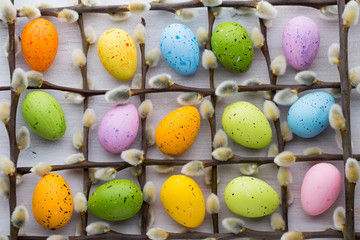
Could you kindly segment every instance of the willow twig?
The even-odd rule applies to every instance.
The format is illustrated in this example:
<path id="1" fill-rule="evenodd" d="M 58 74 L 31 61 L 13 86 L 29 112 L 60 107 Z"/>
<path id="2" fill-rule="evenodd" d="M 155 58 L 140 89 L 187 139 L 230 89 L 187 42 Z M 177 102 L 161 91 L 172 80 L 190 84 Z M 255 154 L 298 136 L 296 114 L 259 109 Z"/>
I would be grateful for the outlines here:
<path id="1" fill-rule="evenodd" d="M 267 239 L 280 239 L 283 233 L 282 232 L 264 231 L 258 231 L 247 228 L 246 227 L 243 231 L 237 234 L 229 233 L 217 233 L 217 234 L 201 232 L 177 233 L 168 233 L 167 239 L 199 239 L 214 238 L 219 240 L 230 239 L 249 238 L 247 237 L 259 238 L 263 238 L 265 235 Z M 69 236 L 69 240 L 96 240 L 100 238 L 106 240 L 114 239 L 131 240 L 146 240 L 150 239 L 145 235 L 129 234 L 119 233 L 114 231 L 110 231 L 104 234 L 85 236 Z M 342 236 L 341 231 L 331 229 L 327 229 L 323 231 L 304 232 L 303 234 L 306 239 L 315 238 L 341 238 Z M 46 240 L 47 236 L 19 236 L 18 240 Z M 360 234 L 357 233 L 354 239 L 360 239 Z"/>
<path id="2" fill-rule="evenodd" d="M 274 163 L 274 157 L 251 157 L 245 156 L 233 155 L 233 157 L 227 161 L 219 161 L 212 159 L 196 159 L 197 160 L 203 162 L 204 168 L 209 167 L 222 165 L 233 164 L 253 163 L 259 165 Z M 72 164 L 64 165 L 52 165 L 52 171 L 58 171 L 75 169 L 88 168 L 97 168 L 114 167 L 118 171 L 128 168 L 133 166 L 125 162 L 102 162 L 84 161 L 84 162 Z M 324 154 L 318 155 L 295 155 L 296 162 L 312 162 L 310 161 L 319 162 L 338 161 L 342 161 L 344 155 L 338 154 Z M 166 159 L 145 158 L 141 164 L 146 166 L 161 165 L 184 165 L 191 161 L 195 159 Z M 31 167 L 17 167 L 18 174 L 24 175 L 30 173 Z M 355 159 L 360 160 L 360 153 L 353 156 Z"/>
<path id="3" fill-rule="evenodd" d="M 79 27 L 82 43 L 83 52 L 86 58 L 88 53 L 89 44 L 86 38 L 84 28 L 83 17 L 82 13 L 79 13 L 79 18 L 77 22 Z M 83 126 L 83 146 L 79 150 L 84 156 L 84 158 L 88 160 L 89 156 L 88 152 L 89 132 L 89 127 Z M 87 199 L 88 199 L 90 191 L 91 185 L 89 174 L 89 169 L 84 167 L 83 172 L 83 192 Z M 89 89 L 88 85 L 87 76 L 87 60 L 84 66 L 80 67 L 82 77 L 82 81 L 83 89 L 87 90 Z M 81 234 L 86 236 L 86 228 L 88 221 L 88 212 L 81 212 Z M 85 112 L 88 107 L 88 99 L 89 98 L 85 97 L 83 103 L 83 112 Z M 79 0 L 79 4 L 82 2 Z"/>
<path id="4" fill-rule="evenodd" d="M 145 89 L 146 87 L 146 76 L 148 68 L 148 65 L 146 64 L 145 55 L 145 43 L 141 43 L 140 45 L 139 43 L 141 58 L 141 89 Z M 144 201 L 142 206 L 141 213 L 141 234 L 146 234 L 147 230 L 147 221 L 149 212 L 150 204 L 145 202 Z M 141 119 L 141 144 L 143 152 L 143 156 L 146 157 L 147 153 L 148 147 L 146 139 L 146 119 Z M 141 168 L 141 172 L 139 176 L 138 177 L 139 183 L 142 190 L 146 182 L 146 166 L 142 164 Z M 141 103 L 145 101 L 145 95 L 140 95 L 140 101 Z M 144 18 L 142 18 L 141 23 L 145 28 L 146 26 L 146 22 Z"/>
<path id="5" fill-rule="evenodd" d="M 261 48 L 261 50 L 265 58 L 268 71 L 269 78 L 272 85 L 276 85 L 277 79 L 277 75 L 273 74 L 273 73 L 270 66 L 271 66 L 271 61 L 267 40 L 267 29 L 263 20 L 263 19 L 259 18 L 259 22 L 261 31 L 264 37 L 264 44 Z M 288 216 L 287 195 L 287 186 L 283 186 L 281 189 L 282 209 L 282 214 L 285 224 L 285 231 L 289 230 L 288 229 Z M 280 125 L 280 120 L 278 119 L 273 120 L 273 121 L 276 133 L 278 151 L 281 152 L 283 151 L 285 146 L 285 142 L 282 137 Z M 271 97 L 272 99 L 275 93 L 275 90 L 271 90 Z"/>
<path id="6" fill-rule="evenodd" d="M 214 14 L 212 12 L 210 6 L 207 10 L 208 16 L 208 41 L 206 44 L 206 49 L 211 50 L 211 42 L 213 27 L 216 18 Z M 211 135 L 211 142 L 210 140 L 212 150 L 214 150 L 213 143 L 214 138 L 216 131 L 216 118 L 215 111 L 213 115 L 208 119 L 210 127 Z M 217 174 L 218 170 L 217 166 L 213 166 L 211 170 L 212 171 L 211 176 L 212 174 L 211 189 L 212 193 L 216 194 L 217 196 Z M 212 216 L 213 230 L 214 234 L 219 232 L 218 214 L 213 212 Z M 214 89 L 215 88 L 214 81 L 214 70 L 216 69 L 209 69 L 209 78 L 210 88 Z M 212 95 L 211 96 L 211 102 L 215 110 L 216 106 L 216 96 Z"/>
<path id="7" fill-rule="evenodd" d="M 55 8 L 46 8 L 40 9 L 42 16 L 57 16 L 57 14 L 65 8 L 73 10 L 79 13 L 107 13 L 107 14 L 119 12 L 125 12 L 129 11 L 126 5 L 93 6 L 91 7 L 81 5 L 72 6 Z M 271 4 L 275 6 L 279 5 L 284 6 L 305 6 L 314 8 L 319 9 L 329 5 L 333 5 L 337 4 L 336 0 L 326 0 L 322 1 L 314 0 L 290 0 L 286 1 L 282 0 L 268 0 Z M 150 3 L 151 7 L 150 11 L 158 11 L 160 10 L 174 13 L 178 10 L 185 8 L 200 8 L 205 6 L 199 1 L 185 1 L 187 2 L 163 3 L 156 3 L 154 2 Z M 259 1 L 223 1 L 219 7 L 250 7 L 255 8 L 258 2 Z"/>
<path id="8" fill-rule="evenodd" d="M 349 27 L 343 25 L 342 15 L 345 5 L 345 0 L 337 0 L 338 8 L 339 24 L 340 60 L 338 68 L 340 76 L 341 88 L 342 102 L 341 100 L 344 118 L 346 119 L 345 124 L 345 130 L 341 131 L 342 141 L 343 155 L 344 165 L 346 164 L 346 160 L 350 157 L 352 157 L 351 127 L 350 105 L 350 101 L 351 85 L 349 80 L 348 67 L 348 33 Z M 344 236 L 346 240 L 355 239 L 354 213 L 354 188 L 352 184 L 348 182 L 347 178 L 344 175 L 345 191 L 346 220 L 345 225 Z"/>

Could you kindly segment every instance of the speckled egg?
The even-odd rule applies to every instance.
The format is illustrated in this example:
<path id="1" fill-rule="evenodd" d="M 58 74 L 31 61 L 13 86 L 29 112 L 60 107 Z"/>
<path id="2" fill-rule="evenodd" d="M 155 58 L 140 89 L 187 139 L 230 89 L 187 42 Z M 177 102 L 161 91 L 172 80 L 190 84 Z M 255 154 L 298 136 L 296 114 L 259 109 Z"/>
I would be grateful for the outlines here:
<path id="1" fill-rule="evenodd" d="M 70 219 L 72 215 L 73 209 L 73 200 L 71 191 L 66 181 L 60 175 L 52 173 L 53 174 L 48 174 L 41 178 L 35 188 L 33 195 L 32 204 L 32 208 L 34 217 L 38 223 L 43 227 L 52 230 L 60 228 L 67 224 Z"/>
<path id="2" fill-rule="evenodd" d="M 173 175 L 165 181 L 161 189 L 160 195 L 162 204 L 167 212 L 175 221 L 184 226 L 190 228 L 195 228 L 201 225 L 204 219 L 205 215 L 205 201 L 201 190 L 197 184 L 194 180 L 186 176 L 182 175 Z"/>
<path id="3" fill-rule="evenodd" d="M 155 132 L 155 138 L 156 144 L 161 151 L 165 154 L 172 155 L 178 155 L 184 153 L 194 142 L 197 136 L 200 126 L 200 115 L 198 111 L 195 107 L 190 106 L 186 106 L 177 109 L 173 111 L 163 118 L 159 124 Z"/>
<path id="4" fill-rule="evenodd" d="M 134 141 L 137 135 L 139 126 L 139 115 L 136 106 L 131 103 L 124 105 L 118 105 L 109 110 L 102 119 L 98 129 L 98 139 L 102 147 L 106 150 L 112 153 L 119 153 L 129 148 Z"/>
<path id="5" fill-rule="evenodd" d="M 106 183 L 97 188 L 90 196 L 88 202 L 88 208 L 91 213 L 96 216 L 103 219 L 108 220 L 115 221 L 127 219 L 133 217 L 141 208 L 143 201 L 142 193 L 140 188 L 133 182 L 129 180 L 123 179 L 115 180 Z"/>
<path id="6" fill-rule="evenodd" d="M 57 53 L 58 45 L 58 35 L 56 30 L 52 23 L 45 19 L 41 18 L 37 18 L 29 22 L 24 28 L 21 37 L 21 45 L 23 54 L 26 61 L 31 68 L 36 71 L 43 72 L 49 68 L 53 62 Z"/>
<path id="7" fill-rule="evenodd" d="M 301 203 L 303 208 L 306 213 L 312 216 L 318 215 L 324 212 L 331 207 L 338 197 L 341 191 L 342 179 L 341 173 L 339 171 L 334 165 L 327 163 L 319 163 L 310 168 L 306 174 L 303 180 L 301 187 Z"/>
<path id="8" fill-rule="evenodd" d="M 135 44 L 133 40 L 129 34 L 125 30 L 117 29 L 113 28 L 104 32 L 100 37 L 97 44 L 99 58 L 105 69 L 115 78 L 121 81 L 127 81 L 132 78 L 135 73 L 137 65 L 137 52 Z"/>
<path id="9" fill-rule="evenodd" d="M 320 134 L 329 124 L 329 112 L 331 107 L 335 102 L 333 97 L 329 94 L 325 92 L 314 92 L 303 96 L 296 101 L 290 108 L 287 115 L 288 123 L 293 133 L 300 137 L 307 138 L 311 138 L 316 136 Z"/>
<path id="10" fill-rule="evenodd" d="M 66 123 L 64 113 L 60 105 L 55 98 L 54 98 L 49 94 L 45 92 L 39 91 L 34 91 L 27 94 L 22 103 L 21 108 L 22 115 L 24 120 L 31 130 L 40 136 L 49 140 L 56 140 L 63 136 L 65 132 L 66 128 Z"/>
<path id="11" fill-rule="evenodd" d="M 254 105 L 248 102 L 243 101 L 239 101 L 231 104 L 225 108 L 224 112 L 222 116 L 222 125 L 227 135 L 236 142 L 246 147 L 251 148 L 263 148 L 269 145 L 272 139 L 272 132 L 271 127 L 268 121 L 263 113 Z"/>
<path id="12" fill-rule="evenodd" d="M 160 37 L 160 49 L 162 54 L 166 61 L 174 70 L 183 75 L 190 75 L 196 72 L 199 62 L 200 57 L 200 53 L 198 43 L 194 33 L 186 26 L 182 24 L 171 24 L 164 29 Z"/>
<path id="13" fill-rule="evenodd" d="M 259 179 L 252 177 L 239 177 L 232 180 L 226 187 L 224 191 L 224 197 L 227 207 L 233 212 L 241 216 L 253 218 L 256 217 L 261 217 L 270 214 L 276 210 L 280 202 L 279 197 L 274 189 L 270 185 L 263 181 Z"/>
<path id="14" fill-rule="evenodd" d="M 303 70 L 308 69 L 315 58 L 317 54 L 319 48 L 320 42 L 320 34 L 317 26 L 315 22 L 311 19 L 307 17 L 303 16 L 300 16 L 290 19 L 283 30 L 282 39 L 282 47 L 286 58 L 289 64 L 296 70 Z"/>
<path id="15" fill-rule="evenodd" d="M 252 63 L 253 59 L 253 47 L 251 39 L 247 31 L 244 27 L 237 23 L 233 22 L 226 22 L 217 26 L 212 35 L 211 42 L 212 49 L 220 63 L 228 69 L 235 72 L 246 72 L 250 67 Z"/>

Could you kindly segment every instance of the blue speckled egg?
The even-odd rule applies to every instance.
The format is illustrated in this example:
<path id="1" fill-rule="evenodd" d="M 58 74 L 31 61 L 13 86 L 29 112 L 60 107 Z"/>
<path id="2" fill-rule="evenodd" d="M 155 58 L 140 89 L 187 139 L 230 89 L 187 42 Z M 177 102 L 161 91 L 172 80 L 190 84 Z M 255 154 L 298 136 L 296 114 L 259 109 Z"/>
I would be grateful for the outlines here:
<path id="1" fill-rule="evenodd" d="M 305 138 L 311 138 L 316 136 L 320 134 L 329 124 L 329 112 L 331 107 L 335 102 L 333 97 L 329 94 L 325 92 L 314 92 L 306 95 L 298 99 L 289 109 L 287 119 L 292 132 L 298 136 Z"/>
<path id="2" fill-rule="evenodd" d="M 317 54 L 319 48 L 320 42 L 320 34 L 317 26 L 315 22 L 311 19 L 307 17 L 303 16 L 297 16 L 299 17 L 292 18 L 286 25 L 283 31 L 282 40 L 282 47 L 286 58 L 288 62 L 294 69 L 299 70 L 303 70 L 308 69 L 315 58 Z"/>
<path id="3" fill-rule="evenodd" d="M 171 24 L 164 29 L 161 35 L 160 40 L 160 47 L 162 54 L 166 61 L 174 70 L 183 75 L 190 75 L 196 72 L 199 64 L 200 54 L 198 43 L 196 38 L 193 32 L 186 26 L 182 24 Z"/>

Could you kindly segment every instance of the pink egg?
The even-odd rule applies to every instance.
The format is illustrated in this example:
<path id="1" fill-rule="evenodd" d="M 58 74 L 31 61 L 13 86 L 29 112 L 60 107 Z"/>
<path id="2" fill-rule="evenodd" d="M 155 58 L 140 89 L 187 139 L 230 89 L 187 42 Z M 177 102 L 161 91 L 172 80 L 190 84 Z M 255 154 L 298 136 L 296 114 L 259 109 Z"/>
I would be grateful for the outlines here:
<path id="1" fill-rule="evenodd" d="M 307 17 L 303 16 L 299 16 L 289 20 L 285 27 L 283 31 L 282 40 L 282 47 L 286 58 L 288 62 L 294 69 L 299 70 L 303 70 L 308 69 L 315 58 L 317 54 L 319 48 L 320 42 L 320 34 L 317 26 L 315 22 L 311 19 Z"/>
<path id="2" fill-rule="evenodd" d="M 315 216 L 320 214 L 327 210 L 336 200 L 339 195 L 341 189 L 342 179 L 341 175 L 339 171 L 336 167 L 331 164 L 325 163 L 319 163 L 310 168 L 306 174 L 303 180 L 301 188 L 301 200 L 302 206 L 305 212 L 311 216 Z"/>
<path id="3" fill-rule="evenodd" d="M 98 129 L 98 139 L 103 148 L 112 153 L 119 153 L 129 148 L 134 141 L 137 135 L 139 126 L 139 116 L 137 108 L 131 103 L 124 105 L 118 105 L 113 108 L 106 113 L 102 120 Z"/>

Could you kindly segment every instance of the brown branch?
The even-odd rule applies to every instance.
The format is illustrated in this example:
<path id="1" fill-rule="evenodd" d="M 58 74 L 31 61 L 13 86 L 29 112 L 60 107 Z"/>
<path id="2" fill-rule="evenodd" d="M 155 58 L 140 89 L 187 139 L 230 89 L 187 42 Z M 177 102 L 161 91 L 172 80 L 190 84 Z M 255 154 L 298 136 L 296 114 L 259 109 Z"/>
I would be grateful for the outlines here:
<path id="1" fill-rule="evenodd" d="M 342 14 L 344 10 L 345 4 L 345 0 L 338 0 L 339 29 L 340 45 L 340 62 L 338 67 L 340 76 L 341 87 L 342 103 L 342 108 L 344 116 L 346 120 L 345 125 L 346 129 L 343 131 L 341 131 L 342 140 L 343 154 L 344 165 L 346 164 L 346 160 L 350 157 L 352 157 L 351 127 L 350 104 L 351 85 L 349 80 L 348 69 L 348 33 L 349 27 L 343 25 Z M 355 186 L 347 181 L 346 175 L 344 176 L 345 192 L 345 197 L 346 219 L 345 225 L 344 236 L 346 240 L 355 239 L 354 208 L 354 196 Z"/>
<path id="2" fill-rule="evenodd" d="M 189 162 L 193 160 L 197 160 L 203 162 L 204 168 L 208 167 L 231 164 L 248 163 L 253 163 L 258 165 L 269 164 L 274 163 L 274 157 L 251 157 L 234 155 L 232 158 L 227 161 L 219 161 L 211 159 L 163 159 L 145 158 L 141 165 L 149 166 L 158 165 L 184 165 Z M 131 167 L 133 166 L 125 162 L 101 162 L 85 161 L 80 163 L 64 165 L 52 165 L 52 171 L 58 171 L 75 169 L 88 168 L 97 168 L 114 167 L 118 171 Z M 324 154 L 320 155 L 295 155 L 296 162 L 306 162 L 313 161 L 317 162 L 338 161 L 342 161 L 344 155 L 338 154 Z M 31 167 L 18 167 L 17 170 L 18 174 L 24 175 L 30 173 Z M 360 160 L 360 153 L 353 156 L 355 159 Z"/>
<path id="3" fill-rule="evenodd" d="M 206 44 L 206 49 L 211 50 L 211 41 L 213 29 L 213 26 L 216 18 L 214 14 L 211 12 L 211 8 L 207 8 L 208 18 L 208 41 Z M 211 180 L 211 192 L 217 195 L 217 178 L 218 170 L 217 166 L 213 166 L 211 170 Z M 210 140 L 212 150 L 214 150 L 213 143 L 214 138 L 216 131 L 216 118 L 215 111 L 213 115 L 208 119 L 210 127 L 211 135 L 211 142 Z M 210 216 L 212 216 L 213 230 L 214 233 L 218 233 L 219 231 L 218 215 L 219 214 L 215 213 Z M 210 88 L 214 89 L 215 88 L 214 79 L 214 70 L 216 69 L 209 69 L 209 82 Z M 216 106 L 216 96 L 212 95 L 211 96 L 211 102 L 215 110 Z"/>
<path id="4" fill-rule="evenodd" d="M 261 48 L 261 50 L 264 56 L 266 63 L 270 82 L 272 85 L 276 85 L 277 80 L 277 76 L 272 72 L 271 67 L 271 61 L 270 54 L 267 41 L 267 29 L 263 20 L 259 18 L 259 22 L 261 31 L 264 37 L 264 44 Z M 288 229 L 288 215 L 287 194 L 287 187 L 283 187 L 281 188 L 282 210 L 282 214 L 285 224 L 285 231 L 289 230 Z M 282 137 L 280 125 L 280 121 L 281 120 L 277 119 L 273 121 L 276 132 L 278 151 L 281 152 L 283 151 L 285 146 L 285 142 Z M 271 92 L 271 100 L 276 92 L 274 89 Z"/>
<path id="5" fill-rule="evenodd" d="M 20 95 L 11 90 L 10 120 L 6 125 L 9 140 L 10 152 L 10 159 L 14 164 L 14 165 L 16 169 L 19 152 L 16 141 L 16 116 L 17 111 L 18 103 Z M 10 75 L 10 85 L 12 78 L 16 65 L 15 56 L 15 23 L 8 23 L 9 44 L 9 48 L 8 63 Z M 10 218 L 17 204 L 16 187 L 16 176 L 17 172 L 15 171 L 13 175 L 9 177 L 10 188 L 9 199 L 9 208 Z M 19 229 L 13 226 L 10 219 L 10 240 L 14 240 L 17 239 Z"/>
<path id="6" fill-rule="evenodd" d="M 141 89 L 145 89 L 146 87 L 146 76 L 148 68 L 148 65 L 146 64 L 145 55 L 145 43 L 140 43 L 142 44 L 139 44 L 141 56 Z M 148 223 L 147 223 L 150 205 L 149 203 L 143 202 L 143 205 L 141 211 L 141 234 L 145 235 L 147 231 L 147 227 Z M 147 153 L 148 147 L 146 139 L 146 119 L 141 119 L 141 144 L 143 152 L 143 156 L 146 157 Z M 146 182 L 146 166 L 142 164 L 141 168 L 141 172 L 138 178 L 139 183 L 142 190 Z M 141 103 L 145 101 L 145 95 L 140 95 L 140 101 Z M 141 19 L 141 23 L 145 28 L 146 26 L 146 22 L 144 18 Z"/>
<path id="7" fill-rule="evenodd" d="M 248 237 L 257 238 L 263 238 L 265 235 L 267 239 L 280 239 L 283 233 L 282 232 L 262 231 L 258 231 L 247 228 L 246 227 L 243 231 L 237 234 L 229 233 L 219 233 L 215 234 L 202 232 L 176 233 L 168 233 L 167 239 L 199 239 L 214 238 L 219 240 L 227 239 L 250 238 Z M 101 239 L 108 240 L 112 239 L 133 240 L 150 240 L 146 235 L 129 234 L 119 233 L 114 231 L 110 231 L 110 232 L 103 234 L 87 236 L 69 236 L 69 240 L 94 240 Z M 342 233 L 343 232 L 331 229 L 326 229 L 325 231 L 309 232 L 304 232 L 303 234 L 306 239 L 315 238 L 342 238 Z M 18 239 L 21 240 L 46 240 L 47 236 L 19 236 Z M 360 239 L 360 234 L 356 233 L 355 239 Z"/>
<path id="8" fill-rule="evenodd" d="M 83 16 L 80 12 L 79 17 L 77 22 L 79 27 L 82 43 L 83 52 L 86 58 L 88 53 L 89 44 L 86 38 L 85 33 L 83 20 Z M 89 169 L 84 167 L 83 172 L 83 192 L 87 199 L 88 199 L 91 187 L 91 183 L 89 175 Z M 89 136 L 89 128 L 84 126 L 83 129 L 83 146 L 79 150 L 84 155 L 85 159 L 89 158 L 88 150 Z M 87 60 L 85 65 L 80 68 L 81 72 L 83 89 L 88 90 L 89 88 L 87 78 Z M 88 223 L 88 212 L 81 212 L 81 235 L 87 235 L 86 231 L 86 227 Z M 88 107 L 88 98 L 86 97 L 83 102 L 83 112 L 85 112 Z M 82 2 L 79 0 L 79 4 Z"/>
<path id="9" fill-rule="evenodd" d="M 125 12 L 129 11 L 126 5 L 93 6 L 91 7 L 81 5 L 73 6 L 55 8 L 48 8 L 40 9 L 42 16 L 57 16 L 57 14 L 65 8 L 73 10 L 79 13 L 107 13 L 107 14 L 119 12 Z M 270 3 L 275 6 L 279 5 L 286 6 L 305 6 L 319 9 L 326 6 L 331 5 L 337 4 L 335 0 L 326 0 L 322 1 L 314 0 L 290 0 L 286 1 L 282 0 L 269 0 Z M 177 10 L 185 8 L 197 8 L 204 7 L 200 1 L 185 1 L 187 2 L 167 3 L 158 3 L 152 2 L 150 11 L 155 11 L 160 10 L 175 13 Z M 250 7 L 254 8 L 259 1 L 225 1 L 218 7 Z"/>

